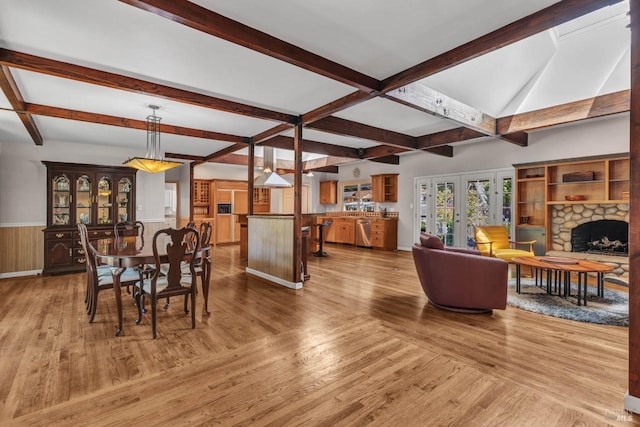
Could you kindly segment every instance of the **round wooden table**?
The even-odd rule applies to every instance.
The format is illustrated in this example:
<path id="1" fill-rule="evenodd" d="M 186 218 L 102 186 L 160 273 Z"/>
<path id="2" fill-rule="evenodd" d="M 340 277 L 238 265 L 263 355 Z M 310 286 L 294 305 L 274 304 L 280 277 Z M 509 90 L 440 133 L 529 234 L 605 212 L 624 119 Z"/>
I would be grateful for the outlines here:
<path id="1" fill-rule="evenodd" d="M 604 296 L 603 277 L 604 273 L 613 270 L 613 266 L 598 262 L 578 259 L 546 256 L 533 256 L 531 257 L 514 257 L 512 261 L 516 264 L 516 292 L 520 293 L 521 289 L 521 265 L 532 267 L 537 270 L 543 270 L 547 272 L 547 293 L 551 294 L 551 288 L 552 282 L 551 277 L 553 271 L 554 285 L 557 287 L 559 296 L 562 289 L 564 298 L 570 296 L 570 277 L 571 273 L 576 273 L 578 278 L 578 296 L 577 305 L 587 305 L 587 273 L 597 273 L 597 296 Z M 539 280 L 536 273 L 536 285 Z"/>
<path id="2" fill-rule="evenodd" d="M 127 267 L 137 267 L 146 264 L 156 264 L 151 241 L 146 244 L 143 238 L 134 236 L 125 236 L 123 237 L 99 239 L 90 243 L 95 250 L 98 260 L 105 264 L 116 268 L 112 269 L 113 283 L 118 319 L 118 328 L 115 333 L 117 337 L 122 331 L 122 299 L 120 285 L 120 277 Z M 208 296 L 211 266 L 209 256 L 209 246 L 198 249 L 196 256 L 202 259 L 204 272 L 202 283 L 202 290 L 204 298 L 204 311 L 208 315 Z M 169 262 L 164 244 L 159 244 L 158 249 L 161 264 Z"/>

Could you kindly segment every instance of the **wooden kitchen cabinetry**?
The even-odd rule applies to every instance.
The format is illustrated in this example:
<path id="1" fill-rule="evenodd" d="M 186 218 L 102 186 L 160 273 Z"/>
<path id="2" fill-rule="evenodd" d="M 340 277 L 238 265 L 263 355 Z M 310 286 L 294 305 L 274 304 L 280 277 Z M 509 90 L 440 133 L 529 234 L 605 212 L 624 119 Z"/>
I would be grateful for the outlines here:
<path id="1" fill-rule="evenodd" d="M 355 224 L 356 218 L 348 217 L 344 218 L 338 217 L 319 217 L 319 223 L 329 220 L 331 224 L 323 230 L 323 236 L 325 241 L 334 243 L 355 244 Z"/>
<path id="2" fill-rule="evenodd" d="M 209 222 L 213 224 L 214 221 L 212 192 L 211 187 L 211 181 L 207 180 L 193 180 L 192 193 L 193 220 L 198 228 L 201 222 Z"/>
<path id="3" fill-rule="evenodd" d="M 322 181 L 318 184 L 320 184 L 319 196 L 320 204 L 337 204 L 337 187 L 338 181 L 330 180 L 332 181 Z"/>
<path id="4" fill-rule="evenodd" d="M 270 213 L 271 193 L 271 188 L 253 188 L 253 213 Z"/>
<path id="5" fill-rule="evenodd" d="M 47 171 L 47 226 L 44 230 L 44 275 L 81 271 L 85 270 L 86 256 L 81 245 L 77 228 L 78 223 L 86 224 L 90 240 L 113 236 L 113 227 L 115 223 L 127 220 L 135 221 L 135 186 L 136 170 L 128 167 L 113 167 L 83 164 L 75 164 L 44 161 Z"/>
<path id="6" fill-rule="evenodd" d="M 398 196 L 398 174 L 381 174 L 377 175 L 371 175 L 372 191 L 372 200 L 375 202 L 397 202 Z"/>
<path id="7" fill-rule="evenodd" d="M 371 243 L 373 248 L 388 250 L 397 250 L 397 219 L 371 219 Z"/>

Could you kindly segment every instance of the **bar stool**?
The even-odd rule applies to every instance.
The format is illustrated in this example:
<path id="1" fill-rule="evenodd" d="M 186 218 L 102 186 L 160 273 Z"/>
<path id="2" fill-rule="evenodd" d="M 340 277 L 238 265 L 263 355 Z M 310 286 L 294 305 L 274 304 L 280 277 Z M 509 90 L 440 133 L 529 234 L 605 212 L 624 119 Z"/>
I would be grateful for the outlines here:
<path id="1" fill-rule="evenodd" d="M 327 257 L 328 255 L 327 253 L 323 251 L 323 232 L 324 228 L 330 225 L 332 221 L 328 220 L 323 223 L 316 224 L 312 224 L 317 227 L 318 227 L 319 233 L 319 239 L 318 237 L 319 245 L 319 250 L 313 253 L 314 256 L 319 257 Z"/>

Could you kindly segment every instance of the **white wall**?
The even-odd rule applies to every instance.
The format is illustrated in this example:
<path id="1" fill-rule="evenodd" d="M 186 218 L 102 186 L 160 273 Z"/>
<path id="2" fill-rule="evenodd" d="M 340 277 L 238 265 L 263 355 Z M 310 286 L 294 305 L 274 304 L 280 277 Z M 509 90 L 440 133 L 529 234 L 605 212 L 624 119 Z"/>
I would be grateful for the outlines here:
<path id="1" fill-rule="evenodd" d="M 30 225 L 46 225 L 46 168 L 42 160 L 73 163 L 81 163 L 116 166 L 120 166 L 129 155 L 124 150 L 111 147 L 53 141 L 46 141 L 42 147 L 31 144 L 8 142 L 0 142 L 0 225 L 5 226 Z M 144 221 L 163 221 L 164 217 L 163 201 L 164 187 L 164 173 L 153 174 L 138 172 L 136 178 L 137 185 L 136 200 L 138 206 L 142 206 L 142 210 L 136 212 L 137 219 Z"/>
<path id="2" fill-rule="evenodd" d="M 494 140 L 454 146 L 454 158 L 447 158 L 423 152 L 400 156 L 400 166 L 363 161 L 341 167 L 337 179 L 341 181 L 350 181 L 355 179 L 351 173 L 356 165 L 360 170 L 360 179 L 379 173 L 399 173 L 399 196 L 398 203 L 379 206 L 399 210 L 399 248 L 409 249 L 413 241 L 413 215 L 414 177 L 468 172 L 509 167 L 513 164 L 625 152 L 629 152 L 629 119 L 627 114 L 529 133 L 529 146 L 524 148 L 502 141 Z M 41 225 L 46 224 L 46 169 L 40 160 L 111 165 L 121 165 L 129 153 L 111 147 L 50 141 L 46 141 L 43 147 L 20 143 L 0 142 L 0 225 L 24 224 Z M 144 208 L 136 216 L 143 221 L 163 221 L 164 173 L 152 174 L 137 172 L 137 203 Z M 246 180 L 246 168 L 213 163 L 196 167 L 194 172 L 196 177 L 206 179 L 233 179 Z M 319 181 L 336 178 L 335 174 L 316 173 L 313 178 L 304 177 L 304 182 L 310 183 L 312 210 L 319 213 L 336 209 L 338 205 L 322 205 L 318 203 Z M 181 216 L 187 217 L 190 192 L 188 188 L 189 168 L 186 164 L 170 174 L 173 181 L 177 173 L 181 184 Z"/>
<path id="3" fill-rule="evenodd" d="M 339 180 L 344 181 L 354 180 L 352 173 L 354 166 L 360 168 L 360 178 L 380 173 L 399 173 L 398 203 L 381 205 L 381 207 L 394 208 L 399 212 L 398 237 L 398 248 L 409 250 L 414 241 L 413 225 L 414 177 L 461 173 L 493 169 L 500 169 L 510 167 L 514 164 L 617 153 L 625 153 L 629 151 L 629 120 L 628 113 L 529 133 L 529 147 L 521 147 L 500 140 L 492 139 L 482 142 L 454 145 L 454 158 L 448 158 L 428 153 L 414 153 L 400 156 L 400 166 L 388 165 L 366 161 L 340 167 Z"/>

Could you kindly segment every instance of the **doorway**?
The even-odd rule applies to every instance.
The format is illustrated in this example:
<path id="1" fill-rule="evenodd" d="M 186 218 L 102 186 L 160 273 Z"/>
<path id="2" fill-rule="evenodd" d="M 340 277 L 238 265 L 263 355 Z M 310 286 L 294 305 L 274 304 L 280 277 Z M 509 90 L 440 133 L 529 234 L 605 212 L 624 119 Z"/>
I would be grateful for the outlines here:
<path id="1" fill-rule="evenodd" d="M 465 174 L 415 178 L 415 191 L 414 218 L 415 242 L 419 241 L 420 232 L 425 231 L 438 236 L 446 246 L 475 247 L 473 230 L 476 225 L 504 224 L 511 234 L 512 190 L 513 170 L 496 170 Z"/>
<path id="2" fill-rule="evenodd" d="M 179 198 L 178 191 L 179 183 L 176 181 L 165 181 L 164 200 L 164 217 L 165 227 L 177 228 L 177 221 L 179 209 Z"/>

